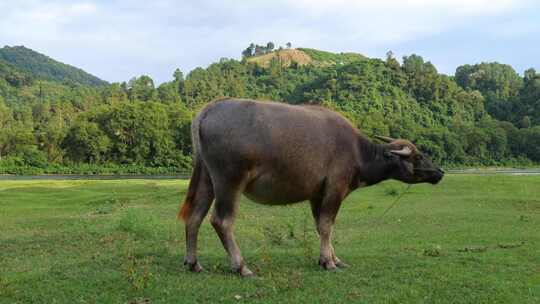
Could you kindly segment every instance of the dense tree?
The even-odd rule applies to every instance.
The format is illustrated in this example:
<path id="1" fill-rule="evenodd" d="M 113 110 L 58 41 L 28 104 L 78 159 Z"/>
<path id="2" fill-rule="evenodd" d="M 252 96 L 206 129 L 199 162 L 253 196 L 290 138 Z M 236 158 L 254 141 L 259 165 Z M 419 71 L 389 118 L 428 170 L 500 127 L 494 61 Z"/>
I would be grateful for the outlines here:
<path id="1" fill-rule="evenodd" d="M 174 82 L 164 83 L 159 86 L 157 90 L 157 100 L 163 103 L 171 104 L 172 103 L 176 103 L 180 102 L 181 99 L 179 90 L 179 86 L 177 82 L 173 81 Z"/>
<path id="2" fill-rule="evenodd" d="M 116 104 L 124 102 L 126 102 L 128 99 L 127 89 L 120 84 L 116 83 L 113 83 L 113 84 L 105 88 L 102 92 L 102 97 L 107 104 Z"/>
<path id="3" fill-rule="evenodd" d="M 0 95 L 0 161 L 3 156 L 7 154 L 7 148 L 9 135 L 8 133 L 12 118 L 12 114 L 9 108 L 5 104 L 2 97 Z"/>
<path id="4" fill-rule="evenodd" d="M 101 161 L 105 159 L 107 153 L 110 148 L 111 141 L 100 128 L 98 124 L 83 119 L 76 122 L 69 130 L 61 145 L 65 150 L 67 155 L 72 161 L 79 162 L 99 163 Z"/>
<path id="5" fill-rule="evenodd" d="M 157 100 L 157 95 L 154 83 L 152 79 L 149 76 L 143 75 L 137 78 L 133 78 L 129 81 L 127 86 L 129 98 L 132 101 L 153 101 Z"/>
<path id="6" fill-rule="evenodd" d="M 181 70 L 177 68 L 174 72 L 173 74 L 174 82 L 183 82 L 184 80 L 184 76 Z"/>
<path id="7" fill-rule="evenodd" d="M 190 122 L 195 113 L 209 101 L 226 96 L 276 100 L 295 104 L 308 103 L 322 105 L 342 113 L 368 135 L 378 134 L 409 138 L 439 163 L 461 165 L 492 165 L 517 162 L 524 164 L 531 161 L 540 162 L 540 77 L 534 69 L 528 69 L 522 78 L 508 66 L 495 63 L 458 67 L 455 77 L 439 74 L 433 64 L 416 55 L 404 56 L 402 65 L 388 52 L 386 60 L 370 59 L 358 54 L 345 53 L 337 54 L 310 49 L 298 49 L 317 63 L 302 65 L 287 65 L 275 56 L 265 65 L 225 58 L 205 68 L 196 68 L 184 76 L 179 69 L 174 70 L 171 81 L 156 86 L 149 76 L 134 77 L 127 83 L 116 83 L 101 87 L 83 85 L 76 81 L 52 81 L 37 77 L 0 60 L 0 168 L 5 165 L 42 167 L 48 164 L 71 164 L 78 163 L 138 165 L 156 167 L 189 168 L 191 151 Z M 269 52 L 275 45 L 259 46 L 259 53 Z M 257 45 L 252 44 L 246 54 L 254 55 Z"/>
<path id="8" fill-rule="evenodd" d="M 255 47 L 255 46 L 252 42 L 242 53 L 242 57 L 245 58 L 250 57 L 254 55 Z"/>
<path id="9" fill-rule="evenodd" d="M 265 54 L 265 47 L 263 46 L 257 45 L 255 46 L 254 55 L 256 56 L 260 55 Z"/>
<path id="10" fill-rule="evenodd" d="M 266 45 L 260 45 L 252 43 L 244 50 L 242 52 L 242 58 L 248 58 L 253 56 L 257 56 L 265 54 L 270 53 L 274 51 L 275 45 L 274 43 L 270 41 Z"/>
<path id="11" fill-rule="evenodd" d="M 513 111 L 523 84 L 523 79 L 515 71 L 511 66 L 495 62 L 493 63 L 484 63 L 473 65 L 466 65 L 456 68 L 455 79 L 458 85 L 467 90 L 477 90 L 481 92 L 484 97 L 486 110 L 497 119 L 514 121 L 518 120 Z"/>
<path id="12" fill-rule="evenodd" d="M 273 42 L 268 42 L 266 46 L 266 52 L 271 52 L 273 51 L 275 46 Z"/>
<path id="13" fill-rule="evenodd" d="M 540 125 L 540 74 L 537 74 L 534 69 L 530 69 L 525 72 L 524 85 L 519 94 L 518 103 L 517 101 L 513 108 L 514 109 L 517 117 L 514 121 L 521 119 L 521 123 L 522 122 L 528 121 L 528 125 Z"/>
<path id="14" fill-rule="evenodd" d="M 527 82 L 528 82 L 536 78 L 537 74 L 535 69 L 533 68 L 528 68 L 524 73 L 524 81 Z"/>

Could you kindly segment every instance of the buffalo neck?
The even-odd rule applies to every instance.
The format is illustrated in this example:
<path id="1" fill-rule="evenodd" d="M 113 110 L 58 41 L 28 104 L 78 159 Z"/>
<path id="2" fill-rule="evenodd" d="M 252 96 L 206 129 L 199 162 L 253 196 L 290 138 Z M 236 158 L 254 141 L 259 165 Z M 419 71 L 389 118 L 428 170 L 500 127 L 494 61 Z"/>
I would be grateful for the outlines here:
<path id="1" fill-rule="evenodd" d="M 358 184 L 373 185 L 392 177 L 392 172 L 396 165 L 385 155 L 388 150 L 388 145 L 384 144 L 377 144 L 372 142 L 365 138 L 360 138 L 359 142 L 360 162 L 357 175 L 358 180 Z"/>

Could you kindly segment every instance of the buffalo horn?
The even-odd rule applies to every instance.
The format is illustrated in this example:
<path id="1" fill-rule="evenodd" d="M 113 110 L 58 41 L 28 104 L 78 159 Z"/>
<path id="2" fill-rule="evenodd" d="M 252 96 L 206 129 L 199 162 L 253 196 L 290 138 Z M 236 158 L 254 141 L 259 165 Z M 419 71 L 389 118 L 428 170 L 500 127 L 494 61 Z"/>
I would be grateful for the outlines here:
<path id="1" fill-rule="evenodd" d="M 412 149 L 410 147 L 406 146 L 405 145 L 402 149 L 398 150 L 391 150 L 390 152 L 397 155 L 406 156 L 410 156 L 412 152 Z"/>
<path id="2" fill-rule="evenodd" d="M 383 136 L 377 135 L 375 135 L 375 139 L 376 138 L 385 142 L 390 143 L 394 141 L 396 140 L 390 137 Z"/>

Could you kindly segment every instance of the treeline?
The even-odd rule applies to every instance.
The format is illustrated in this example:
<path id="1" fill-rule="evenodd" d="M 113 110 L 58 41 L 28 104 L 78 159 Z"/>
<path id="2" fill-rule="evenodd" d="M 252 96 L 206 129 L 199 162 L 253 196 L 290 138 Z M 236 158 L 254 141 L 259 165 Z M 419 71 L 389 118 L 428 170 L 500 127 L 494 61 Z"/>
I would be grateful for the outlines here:
<path id="1" fill-rule="evenodd" d="M 84 165 L 96 167 L 129 168 L 129 172 L 159 167 L 156 172 L 170 172 L 188 170 L 191 164 L 190 122 L 195 113 L 208 102 L 216 98 L 227 96 L 283 101 L 293 104 L 311 103 L 320 104 L 341 112 L 368 135 L 379 134 L 411 139 L 437 161 L 447 166 L 529 165 L 540 162 L 540 75 L 529 69 L 522 78 L 510 66 L 494 63 L 458 67 L 455 77 L 439 74 L 434 66 L 417 55 L 405 56 L 401 64 L 389 53 L 387 60 L 365 59 L 333 65 L 292 65 L 286 68 L 275 59 L 266 67 L 244 61 L 224 59 L 205 68 L 194 69 L 185 77 L 179 69 L 175 71 L 171 81 L 157 86 L 149 76 L 141 76 L 126 82 L 99 87 L 39 80 L 23 72 L 0 68 L 0 169 L 4 172 L 20 172 L 20 168 L 40 168 L 41 172 L 61 171 L 65 168 Z M 19 81 L 14 81 L 11 72 L 17 72 Z"/>
<path id="2" fill-rule="evenodd" d="M 8 88 L 0 79 L 0 91 L 12 93 L 8 98 L 0 96 L 0 166 L 19 173 L 20 167 L 41 168 L 46 172 L 68 170 L 54 165 L 60 164 L 66 167 L 76 167 L 80 164 L 95 164 L 111 168 L 117 173 L 139 171 L 146 172 L 148 167 L 167 168 L 158 172 L 183 171 L 191 166 L 189 128 L 193 110 L 180 101 L 177 89 L 179 84 L 174 82 L 163 85 L 156 89 L 151 79 L 145 75 L 125 83 L 111 85 L 105 88 L 92 88 L 79 85 L 68 86 L 52 82 L 35 81 L 34 85 L 18 89 Z"/>

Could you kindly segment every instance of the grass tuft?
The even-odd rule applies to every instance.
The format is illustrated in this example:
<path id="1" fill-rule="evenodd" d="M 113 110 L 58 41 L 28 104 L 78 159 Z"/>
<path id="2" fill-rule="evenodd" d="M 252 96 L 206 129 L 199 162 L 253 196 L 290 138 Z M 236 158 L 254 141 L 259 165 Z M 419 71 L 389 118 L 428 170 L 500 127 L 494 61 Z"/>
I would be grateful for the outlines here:
<path id="1" fill-rule="evenodd" d="M 160 228 L 160 221 L 154 216 L 150 214 L 147 210 L 141 209 L 132 208 L 128 208 L 121 217 L 118 222 L 118 229 L 122 231 L 126 232 L 138 238 L 155 238 L 159 234 Z"/>
<path id="2" fill-rule="evenodd" d="M 435 257 L 440 257 L 442 254 L 442 247 L 439 245 L 435 245 L 428 248 L 426 248 L 423 250 L 423 254 L 424 256 Z"/>
<path id="3" fill-rule="evenodd" d="M 399 195 L 399 191 L 396 188 L 392 187 L 390 188 L 386 188 L 384 192 L 386 194 L 384 195 L 391 196 L 397 196 Z"/>

